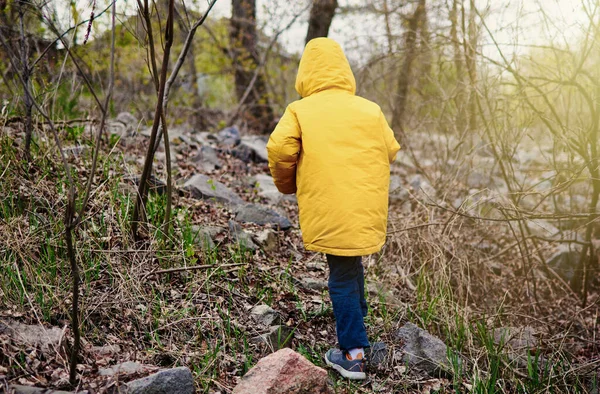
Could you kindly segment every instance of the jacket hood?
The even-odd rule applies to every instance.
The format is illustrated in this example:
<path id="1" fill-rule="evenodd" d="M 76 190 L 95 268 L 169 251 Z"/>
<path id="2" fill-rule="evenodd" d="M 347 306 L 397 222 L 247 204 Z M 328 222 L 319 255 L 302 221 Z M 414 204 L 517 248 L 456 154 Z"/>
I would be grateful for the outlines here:
<path id="1" fill-rule="evenodd" d="M 296 90 L 300 96 L 304 98 L 321 91 L 329 89 L 340 89 L 355 94 L 356 88 L 356 82 L 348 61 L 340 45 L 334 40 L 327 38 L 317 38 L 310 41 L 306 46 L 300 62 L 295 85 Z"/>

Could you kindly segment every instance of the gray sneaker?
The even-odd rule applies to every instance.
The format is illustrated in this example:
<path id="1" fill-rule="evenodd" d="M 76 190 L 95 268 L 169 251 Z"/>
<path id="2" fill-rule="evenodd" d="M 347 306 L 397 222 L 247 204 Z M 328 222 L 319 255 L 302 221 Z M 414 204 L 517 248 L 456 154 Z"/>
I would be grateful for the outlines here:
<path id="1" fill-rule="evenodd" d="M 353 380 L 362 380 L 366 379 L 365 366 L 365 359 L 361 357 L 361 358 L 354 360 L 350 360 L 347 353 L 337 349 L 331 349 L 326 353 L 325 358 L 326 364 L 336 370 L 345 378 Z"/>

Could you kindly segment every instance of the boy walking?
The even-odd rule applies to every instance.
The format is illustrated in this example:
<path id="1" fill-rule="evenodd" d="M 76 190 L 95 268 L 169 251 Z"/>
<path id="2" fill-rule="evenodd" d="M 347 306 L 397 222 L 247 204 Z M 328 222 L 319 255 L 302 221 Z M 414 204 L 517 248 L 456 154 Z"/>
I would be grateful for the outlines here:
<path id="1" fill-rule="evenodd" d="M 325 356 L 326 363 L 345 377 L 351 379 L 366 379 L 364 351 L 369 345 L 363 319 L 367 314 L 367 305 L 364 295 L 364 274 L 361 257 L 380 251 L 386 238 L 390 165 L 400 148 L 378 105 L 355 95 L 356 88 L 355 79 L 348 62 L 339 44 L 329 38 L 317 38 L 308 43 L 301 59 L 295 86 L 302 99 L 290 104 L 273 132 L 267 145 L 270 171 L 280 192 L 287 194 L 297 193 L 300 222 L 304 244 L 308 250 L 325 253 L 330 271 L 329 290 L 336 322 L 336 330 L 340 349 L 330 349 Z"/>

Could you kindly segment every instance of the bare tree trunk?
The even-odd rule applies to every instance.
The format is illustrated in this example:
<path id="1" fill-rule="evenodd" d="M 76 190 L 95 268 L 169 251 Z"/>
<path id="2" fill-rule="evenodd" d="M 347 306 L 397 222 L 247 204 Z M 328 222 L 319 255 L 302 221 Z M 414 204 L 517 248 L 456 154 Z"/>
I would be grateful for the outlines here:
<path id="1" fill-rule="evenodd" d="M 456 127 L 460 135 L 463 132 L 466 125 L 466 113 L 465 109 L 466 105 L 465 100 L 465 91 L 463 69 L 463 52 L 461 48 L 461 43 L 458 36 L 458 6 L 459 0 L 453 0 L 452 7 L 450 14 L 451 28 L 450 33 L 452 44 L 456 75 L 456 92 L 455 99 L 457 115 Z"/>
<path id="2" fill-rule="evenodd" d="M 32 132 L 33 128 L 32 117 L 33 100 L 29 93 L 31 90 L 31 71 L 29 65 L 29 47 L 27 38 L 25 33 L 24 22 L 24 16 L 25 10 L 23 1 L 18 1 L 18 9 L 20 28 L 20 40 L 21 46 L 20 50 L 21 54 L 21 72 L 25 85 L 24 94 L 25 116 L 25 154 L 28 161 L 30 158 L 30 149 L 32 137 Z"/>
<path id="3" fill-rule="evenodd" d="M 429 29 L 429 19 L 426 8 L 424 8 L 419 29 L 419 41 L 420 53 L 419 55 L 421 59 L 419 84 L 421 85 L 421 89 L 429 83 L 429 79 L 431 75 L 432 65 L 433 64 L 432 57 L 433 53 L 431 47 L 431 33 Z"/>
<path id="4" fill-rule="evenodd" d="M 251 83 L 254 75 L 254 71 L 259 65 L 259 58 L 256 46 L 257 42 L 256 19 L 256 5 L 255 0 L 232 0 L 232 13 L 230 38 L 235 69 L 235 84 L 237 99 L 241 100 L 247 88 Z M 270 132 L 274 124 L 274 113 L 269 103 L 267 88 L 263 76 L 259 74 L 252 88 L 245 113 L 245 117 L 250 127 L 265 132 Z"/>
<path id="5" fill-rule="evenodd" d="M 471 132 L 476 130 L 477 125 L 476 90 L 477 75 L 476 64 L 476 50 L 478 38 L 478 31 L 475 19 L 477 14 L 475 0 L 470 0 L 469 4 L 468 31 L 465 27 L 465 23 L 464 6 L 462 10 L 463 36 L 463 41 L 465 56 L 465 62 L 469 78 L 470 85 L 468 109 L 469 113 L 468 124 L 468 128 Z"/>
<path id="6" fill-rule="evenodd" d="M 336 10 L 338 6 L 337 0 L 313 0 L 309 18 L 309 24 L 305 43 L 307 43 L 311 40 L 318 37 L 327 37 Z"/>
<path id="7" fill-rule="evenodd" d="M 412 67 L 417 54 L 417 49 L 416 42 L 418 30 L 425 12 L 426 0 L 420 0 L 412 16 L 409 18 L 408 29 L 405 35 L 405 50 L 404 61 L 401 68 L 397 86 L 397 97 L 393 116 L 392 127 L 399 138 L 403 128 L 405 114 Z"/>

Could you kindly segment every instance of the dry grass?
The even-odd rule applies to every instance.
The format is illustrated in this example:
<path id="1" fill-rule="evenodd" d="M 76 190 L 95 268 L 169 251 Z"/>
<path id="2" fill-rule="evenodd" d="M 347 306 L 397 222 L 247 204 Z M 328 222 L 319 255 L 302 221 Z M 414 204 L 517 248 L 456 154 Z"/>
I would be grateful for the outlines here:
<path id="1" fill-rule="evenodd" d="M 77 235 L 77 256 L 82 272 L 81 317 L 84 346 L 80 367 L 81 387 L 103 392 L 118 384 L 115 380 L 98 376 L 97 369 L 130 359 L 158 366 L 186 365 L 193 371 L 199 392 L 229 391 L 255 362 L 272 351 L 268 346 L 253 343 L 252 338 L 262 333 L 249 318 L 250 307 L 264 302 L 282 313 L 286 325 L 295 330 L 291 346 L 322 367 L 321 355 L 335 342 L 333 315 L 326 294 L 299 287 L 295 278 L 307 275 L 326 280 L 326 269 L 309 270 L 303 262 L 320 262 L 323 258 L 303 251 L 298 230 L 280 234 L 280 247 L 276 253 L 248 252 L 236 245 L 228 234 L 222 235 L 216 251 L 204 251 L 193 241 L 192 223 L 226 224 L 232 213 L 225 208 L 181 197 L 176 198 L 173 233 L 166 236 L 159 231 L 165 203 L 161 196 L 152 196 L 147 208 L 150 222 L 144 243 L 135 244 L 130 237 L 129 219 L 133 201 L 125 178 L 136 171 L 118 146 L 104 150 L 89 213 Z M 407 207 L 391 206 L 389 240 L 381 254 L 365 260 L 370 291 L 371 310 L 367 323 L 372 340 L 385 340 L 392 350 L 402 345 L 394 337 L 395 330 L 409 320 L 443 339 L 460 357 L 446 378 L 434 379 L 407 372 L 399 359 L 376 371 L 368 382 L 361 384 L 348 383 L 331 374 L 337 392 L 455 392 L 470 390 L 477 393 L 512 392 L 590 392 L 596 383 L 599 360 L 598 294 L 592 294 L 587 307 L 581 309 L 579 300 L 557 278 L 549 277 L 539 262 L 527 273 L 507 223 L 473 220 L 410 197 Z M 15 135 L 0 134 L 0 162 L 8 164 L 0 179 L 0 318 L 64 327 L 68 339 L 70 292 L 61 223 L 64 204 L 61 169 L 54 166 L 52 148 L 40 139 L 35 163 L 22 164 Z M 18 346 L 0 335 L 0 374 L 8 381 L 60 387 L 66 385 L 67 359 L 64 349 L 50 354 Z M 532 326 L 539 335 L 538 345 L 519 361 L 511 358 L 504 344 L 493 343 L 494 328 Z M 251 201 L 258 197 L 244 186 L 244 167 L 233 160 L 225 180 Z M 206 264 L 206 269 L 148 276 L 158 269 Z M 92 346 L 119 345 L 119 353 L 98 356 Z M 87 154 L 74 159 L 80 180 L 86 175 Z M 296 217 L 295 207 L 287 206 L 291 217 Z M 189 171 L 182 156 L 182 173 Z"/>

